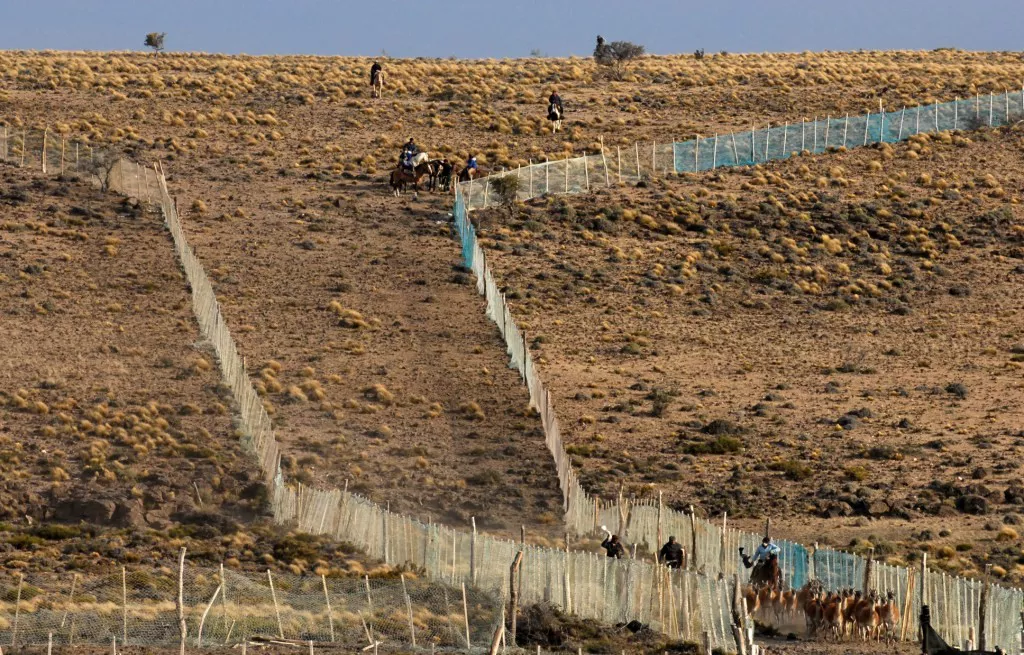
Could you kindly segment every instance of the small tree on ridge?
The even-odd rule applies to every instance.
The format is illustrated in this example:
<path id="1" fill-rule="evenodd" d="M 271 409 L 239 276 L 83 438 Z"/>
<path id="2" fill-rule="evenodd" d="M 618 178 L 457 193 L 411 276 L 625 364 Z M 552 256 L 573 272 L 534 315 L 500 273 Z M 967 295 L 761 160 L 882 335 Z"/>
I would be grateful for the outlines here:
<path id="1" fill-rule="evenodd" d="M 164 45 L 166 33 L 161 33 L 153 32 L 146 35 L 144 43 L 144 46 L 148 47 L 154 50 L 154 52 L 158 54 L 164 50 Z"/>
<path id="2" fill-rule="evenodd" d="M 616 41 L 609 44 L 599 35 L 593 55 L 597 64 L 611 69 L 616 78 L 621 78 L 625 65 L 645 54 L 645 46 L 625 41 Z"/>

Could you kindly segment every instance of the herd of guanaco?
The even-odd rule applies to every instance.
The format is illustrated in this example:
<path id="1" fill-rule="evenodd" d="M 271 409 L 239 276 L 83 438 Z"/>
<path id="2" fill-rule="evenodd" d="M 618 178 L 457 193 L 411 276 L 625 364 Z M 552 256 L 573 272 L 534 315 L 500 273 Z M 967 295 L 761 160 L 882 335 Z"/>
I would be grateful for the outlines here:
<path id="1" fill-rule="evenodd" d="M 866 594 L 851 589 L 829 592 L 825 592 L 820 582 L 812 581 L 799 590 L 779 591 L 767 586 L 758 588 L 748 587 L 743 590 L 747 612 L 752 615 L 760 613 L 761 617 L 772 618 L 779 625 L 787 620 L 795 621 L 802 613 L 806 621 L 808 638 L 820 635 L 837 640 L 859 636 L 864 640 L 872 639 L 895 643 L 898 637 L 896 629 L 900 620 L 900 611 L 893 592 L 889 591 L 883 600 L 876 591 L 872 590 Z"/>

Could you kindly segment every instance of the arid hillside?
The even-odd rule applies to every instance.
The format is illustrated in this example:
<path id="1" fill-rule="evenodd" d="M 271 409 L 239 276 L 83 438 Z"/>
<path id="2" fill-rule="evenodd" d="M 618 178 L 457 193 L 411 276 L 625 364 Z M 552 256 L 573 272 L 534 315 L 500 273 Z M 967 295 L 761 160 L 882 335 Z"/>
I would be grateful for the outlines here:
<path id="1" fill-rule="evenodd" d="M 222 306 L 275 419 L 289 474 L 359 491 L 402 511 L 460 525 L 473 516 L 486 530 L 515 535 L 523 523 L 543 537 L 560 536 L 560 501 L 554 471 L 521 387 L 448 236 L 448 195 L 392 198 L 382 184 L 402 142 L 412 136 L 429 153 L 461 159 L 475 152 L 487 170 L 608 148 L 868 111 L 1019 88 L 1024 72 L 1017 54 L 943 51 L 648 57 L 614 80 L 588 60 L 386 61 L 385 99 L 369 99 L 367 59 L 108 53 L 1 53 L 0 112 L 10 136 L 33 126 L 117 150 L 141 162 L 162 161 L 198 254 L 215 279 Z M 914 500 L 929 482 L 982 463 L 991 493 L 1009 486 L 1011 471 L 995 469 L 1019 414 L 1014 401 L 1014 302 L 1019 288 L 1011 266 L 983 248 L 1012 258 L 1017 163 L 1012 135 L 972 144 L 922 141 L 911 156 L 904 147 L 793 161 L 763 170 L 728 172 L 533 204 L 529 221 L 480 216 L 494 246 L 503 246 L 501 279 L 520 293 L 519 307 L 560 395 L 557 406 L 579 435 L 578 454 L 590 488 L 604 492 L 656 483 L 678 503 L 699 502 L 703 510 L 759 514 L 767 504 L 755 482 L 775 485 L 779 516 L 863 513 L 858 493 L 886 503 L 884 513 L 907 511 L 915 526 L 950 493 Z M 566 130 L 554 136 L 546 131 L 543 101 L 553 87 L 566 99 Z M 919 450 L 851 458 L 876 446 L 868 430 L 884 443 L 911 433 Z M 721 456 L 700 453 L 704 424 L 719 417 L 725 451 Z M 871 531 L 852 516 L 826 520 L 835 541 Z M 617 423 L 602 422 L 614 388 L 633 386 Z M 597 335 L 569 330 L 577 318 L 611 326 Z M 974 428 L 999 445 L 986 451 L 966 439 Z M 958 460 L 922 443 L 945 438 Z M 922 474 L 925 455 L 949 468 Z M 992 224 L 978 237 L 973 207 Z M 672 418 L 645 417 L 657 402 Z M 779 527 L 799 535 L 804 518 Z M 853 431 L 834 427 L 856 412 Z M 963 208 L 957 217 L 939 215 L 951 205 Z"/>
<path id="2" fill-rule="evenodd" d="M 1024 301 L 1024 232 L 1019 211 L 1022 132 L 1014 129 L 915 137 L 908 143 L 795 159 L 761 167 L 643 182 L 638 187 L 601 190 L 592 195 L 537 198 L 512 216 L 499 208 L 473 214 L 492 266 L 556 395 L 556 407 L 585 486 L 608 497 L 621 487 L 641 496 L 660 490 L 679 509 L 695 502 L 710 515 L 727 511 L 731 518 L 773 516 L 781 530 L 807 540 L 846 546 L 852 526 L 887 554 L 918 550 L 934 537 L 911 537 L 926 528 L 943 545 L 980 543 L 939 564 L 971 569 L 970 551 L 1000 554 L 1005 543 L 1015 542 L 1023 491 L 1015 454 L 1024 444 L 1024 340 L 1020 309 Z M 1016 545 L 997 561 L 1013 569 Z"/>
<path id="3" fill-rule="evenodd" d="M 0 283 L 3 289 L 3 343 L 0 392 L 0 531 L 3 535 L 2 566 L 7 570 L 57 573 L 70 570 L 108 575 L 121 566 L 158 567 L 173 564 L 182 544 L 188 547 L 191 562 L 240 568 L 293 567 L 295 571 L 320 567 L 340 575 L 357 566 L 356 574 L 375 566 L 343 545 L 290 535 L 269 523 L 266 490 L 250 457 L 241 451 L 230 415 L 230 397 L 222 387 L 209 350 L 198 341 L 187 288 L 158 211 L 98 190 L 89 182 L 70 176 L 57 179 L 4 166 L 0 170 Z"/>

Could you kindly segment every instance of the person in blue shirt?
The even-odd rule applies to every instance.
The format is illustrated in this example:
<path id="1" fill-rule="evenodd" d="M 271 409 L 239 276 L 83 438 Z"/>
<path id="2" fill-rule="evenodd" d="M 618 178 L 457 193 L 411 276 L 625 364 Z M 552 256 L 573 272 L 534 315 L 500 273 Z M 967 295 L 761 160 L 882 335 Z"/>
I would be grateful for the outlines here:
<path id="1" fill-rule="evenodd" d="M 478 165 L 476 156 L 471 154 L 468 159 L 466 168 L 468 172 L 470 179 L 474 178 L 478 171 Z"/>
<path id="2" fill-rule="evenodd" d="M 760 562 L 766 562 L 770 556 L 778 557 L 781 551 L 779 547 L 775 544 L 773 542 L 770 537 L 765 536 L 762 541 L 761 545 L 755 550 L 755 554 L 751 559 L 751 565 L 755 565 Z"/>

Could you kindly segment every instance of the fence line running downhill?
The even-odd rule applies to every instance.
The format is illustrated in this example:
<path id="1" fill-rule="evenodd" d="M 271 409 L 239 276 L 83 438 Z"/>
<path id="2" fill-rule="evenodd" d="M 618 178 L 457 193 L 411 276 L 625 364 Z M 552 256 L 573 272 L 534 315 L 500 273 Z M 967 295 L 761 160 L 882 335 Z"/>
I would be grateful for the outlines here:
<path id="1" fill-rule="evenodd" d="M 639 144 L 630 152 L 601 153 L 523 167 L 457 185 L 453 213 L 465 265 L 476 273 L 479 292 L 487 298 L 487 314 L 505 338 L 511 361 L 529 388 L 531 404 L 541 415 L 547 446 L 554 458 L 563 495 L 567 530 L 576 535 L 596 534 L 603 525 L 617 531 L 624 540 L 656 551 L 667 535 L 675 535 L 688 550 L 690 568 L 711 577 L 730 579 L 742 571 L 736 551 L 741 545 L 753 550 L 761 536 L 727 527 L 724 515 L 721 525 L 696 517 L 693 513 L 664 508 L 659 500 L 602 499 L 585 492 L 566 452 L 549 392 L 545 387 L 528 349 L 525 334 L 519 329 L 481 249 L 469 214 L 471 210 L 498 205 L 499 199 L 490 189 L 490 180 L 513 175 L 519 179 L 519 201 L 551 193 L 580 193 L 658 174 L 687 173 L 786 159 L 799 152 L 820 153 L 884 142 L 896 142 L 920 133 L 1002 126 L 1024 119 L 1024 86 L 1021 91 L 878 113 L 804 122 L 661 145 L 653 144 L 642 153 Z M 857 555 L 826 548 L 811 549 L 789 540 L 776 540 L 782 550 L 780 559 L 788 587 L 798 588 L 815 577 L 829 589 L 872 587 L 884 594 L 892 590 L 899 601 L 907 626 L 902 635 L 916 638 L 922 596 L 931 606 L 933 627 L 951 643 L 964 643 L 968 625 L 976 625 L 981 605 L 987 605 L 985 620 L 988 646 L 999 645 L 1008 651 L 1022 649 L 1022 590 L 983 584 L 979 581 L 928 570 L 917 571 L 873 562 L 866 582 L 867 559 Z M 988 602 L 981 601 L 983 588 Z"/>
<path id="2" fill-rule="evenodd" d="M 446 527 L 395 514 L 346 489 L 314 489 L 299 483 L 286 483 L 280 471 L 280 452 L 272 427 L 224 319 L 210 281 L 186 239 L 163 173 L 121 159 L 106 177 L 120 191 L 158 202 L 192 291 L 192 306 L 202 333 L 216 350 L 221 373 L 235 400 L 244 446 L 256 456 L 270 491 L 275 519 L 312 534 L 327 534 L 346 540 L 389 563 L 407 563 L 423 569 L 433 579 L 507 593 L 508 565 L 518 551 L 524 552 L 520 598 L 522 603 L 549 602 L 579 616 L 614 623 L 637 619 L 675 638 L 697 639 L 706 634 L 715 648 L 734 653 L 730 585 L 737 559 L 729 555 L 737 544 L 753 545 L 757 535 L 722 529 L 712 523 L 647 502 L 604 502 L 584 492 L 564 450 L 549 393 L 545 390 L 521 333 L 491 274 L 468 217 L 467 199 L 476 208 L 489 204 L 487 179 L 456 191 L 455 215 L 465 263 L 477 273 L 478 289 L 487 299 L 487 312 L 505 337 L 513 363 L 528 385 L 532 405 L 540 412 L 548 446 L 555 458 L 570 532 L 589 535 L 599 525 L 616 526 L 627 539 L 656 549 L 662 534 L 676 534 L 691 549 L 690 570 L 670 571 L 643 559 L 611 560 L 596 554 L 537 547 Z M 933 609 L 935 627 L 948 639 L 954 639 L 980 601 L 979 583 L 928 571 L 923 588 Z M 784 565 L 791 571 L 788 582 L 796 587 L 810 576 L 818 576 L 830 587 L 859 586 L 864 559 L 845 553 L 820 549 L 809 557 L 801 545 L 784 542 Z M 990 644 L 1019 646 L 1021 591 L 992 587 L 988 597 Z M 915 610 L 905 615 L 913 639 L 921 593 L 914 594 L 910 571 L 877 565 L 873 582 L 883 590 L 892 589 Z M 44 171 L 70 168 L 69 144 L 43 133 L 39 160 Z M 6 126 L 0 139 L 0 156 L 23 166 L 32 160 L 28 132 L 9 134 Z M 688 152 L 693 152 L 695 170 L 703 170 L 708 139 L 661 147 L 671 154 L 672 169 L 685 172 Z M 710 167 L 758 162 L 758 132 L 753 130 L 749 161 L 739 155 L 742 138 L 729 137 L 734 161 L 717 157 L 722 137 L 714 138 Z M 579 192 L 589 188 L 589 156 L 564 162 L 563 178 L 583 180 L 562 188 Z M 960 102 L 933 106 L 935 130 L 950 129 L 963 119 Z M 827 136 L 835 121 L 814 122 L 811 132 L 822 135 L 821 145 L 811 143 L 815 153 L 837 145 Z M 769 160 L 773 141 L 787 143 L 796 126 L 763 131 Z M 888 117 L 878 118 L 878 139 L 892 140 Z M 1010 118 L 1008 95 L 1004 120 L 993 122 L 994 97 L 990 97 L 989 124 L 1001 124 Z M 864 116 L 863 141 L 872 142 L 872 119 Z M 847 143 L 856 118 L 844 120 L 843 143 Z M 651 174 L 658 172 L 658 146 L 652 146 Z M 611 168 L 602 155 L 604 182 L 611 185 Z M 550 192 L 551 164 L 544 164 L 545 192 Z M 637 175 L 643 175 L 637 148 Z M 901 124 L 897 135 L 911 134 Z M 927 118 L 928 107 L 914 113 Z"/>
<path id="3" fill-rule="evenodd" d="M 302 484 L 286 482 L 280 470 L 280 451 L 271 422 L 255 389 L 222 314 L 212 284 L 186 238 L 163 172 L 122 159 L 105 163 L 105 153 L 90 150 L 89 164 L 80 159 L 73 166 L 63 158 L 69 144 L 61 139 L 26 131 L 12 134 L 0 131 L 0 155 L 16 164 L 43 168 L 49 172 L 83 170 L 96 174 L 115 190 L 159 205 L 192 293 L 192 306 L 202 335 L 216 351 L 221 374 L 233 396 L 244 447 L 256 457 L 269 490 L 275 520 L 311 534 L 327 534 L 355 545 L 390 564 L 408 564 L 423 570 L 431 578 L 456 588 L 487 590 L 493 598 L 504 599 L 508 593 L 509 565 L 518 552 L 524 552 L 518 589 L 521 604 L 548 602 L 574 614 L 612 624 L 638 620 L 675 638 L 699 640 L 706 635 L 713 647 L 730 652 L 737 650 L 731 626 L 731 583 L 688 571 L 671 571 L 641 559 L 613 560 L 595 553 L 544 548 L 454 529 L 393 513 L 346 489 L 315 489 Z M 323 631 L 294 628 L 300 639 L 323 640 Z M 37 644 L 44 633 L 40 627 L 28 633 Z M 38 614 L 39 625 L 50 625 L 51 615 Z M 81 643 L 86 639 L 81 631 L 76 639 Z M 0 618 L 4 618 L 4 606 L 0 604 Z M 103 167 L 91 166 L 102 159 Z M 462 599 L 449 599 L 455 606 Z"/>

